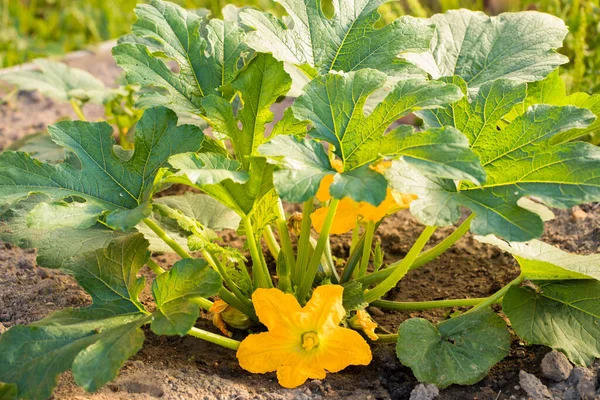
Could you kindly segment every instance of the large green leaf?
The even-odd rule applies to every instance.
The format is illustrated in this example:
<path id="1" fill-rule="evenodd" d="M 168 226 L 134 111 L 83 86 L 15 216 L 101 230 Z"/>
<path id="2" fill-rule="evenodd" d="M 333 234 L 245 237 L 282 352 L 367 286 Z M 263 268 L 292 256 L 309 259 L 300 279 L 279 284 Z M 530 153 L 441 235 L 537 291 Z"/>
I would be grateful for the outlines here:
<path id="1" fill-rule="evenodd" d="M 559 134 L 588 126 L 596 118 L 589 110 L 568 106 L 534 105 L 503 128 L 499 128 L 501 118 L 508 113 L 525 98 L 525 85 L 506 80 L 497 80 L 482 86 L 472 102 L 465 98 L 444 109 L 420 112 L 429 128 L 451 125 L 463 132 L 469 139 L 471 148 L 480 158 L 487 177 L 485 184 L 478 186 L 463 181 L 457 185 L 453 181 L 430 179 L 404 163 L 397 162 L 387 171 L 388 179 L 395 190 L 417 194 L 420 198 L 411 204 L 411 212 L 426 225 L 450 225 L 458 219 L 460 205 L 468 207 L 477 214 L 471 226 L 473 232 L 480 235 L 494 234 L 510 241 L 525 241 L 541 236 L 543 229 L 543 222 L 537 214 L 520 206 L 518 201 L 523 197 L 534 196 L 542 200 L 546 205 L 554 207 L 570 207 L 581 203 L 600 200 L 600 151 L 597 147 L 584 143 L 556 143 L 555 139 Z M 460 77 L 451 79 L 466 91 L 466 86 Z"/>
<path id="2" fill-rule="evenodd" d="M 510 79 L 516 82 L 529 82 L 541 80 L 560 65 L 569 62 L 568 58 L 557 53 L 555 49 L 560 48 L 568 29 L 562 20 L 551 15 L 535 12 L 506 13 L 495 17 L 490 17 L 481 12 L 475 12 L 463 9 L 449 11 L 443 14 L 434 15 L 429 21 L 435 24 L 436 32 L 431 44 L 431 52 L 409 55 L 407 58 L 436 78 L 456 75 L 461 77 L 468 83 L 470 95 L 474 95 L 483 85 L 498 79 Z"/>
<path id="3" fill-rule="evenodd" d="M 531 83 L 527 85 L 527 95 L 524 101 L 520 104 L 516 105 L 512 111 L 502 119 L 506 121 L 511 121 L 518 116 L 526 112 L 529 107 L 536 104 L 544 104 L 560 106 L 572 105 L 582 108 L 586 108 L 593 112 L 596 116 L 600 116 L 600 95 L 590 95 L 586 93 L 578 92 L 567 96 L 566 86 L 564 81 L 561 77 L 558 69 L 541 81 Z M 584 130 L 577 129 L 564 132 L 557 136 L 553 141 L 557 142 L 569 141 L 572 137 L 577 138 L 589 133 L 594 133 L 600 130 L 600 118 L 598 118 Z"/>
<path id="4" fill-rule="evenodd" d="M 600 282 L 593 280 L 576 281 L 539 281 L 531 285 L 522 287 L 512 286 L 503 298 L 503 310 L 510 320 L 513 328 L 519 336 L 531 343 L 545 345 L 565 353 L 572 362 L 579 365 L 589 365 L 600 356 Z"/>
<path id="5" fill-rule="evenodd" d="M 49 268 L 60 268 L 71 258 L 76 255 L 106 247 L 111 240 L 125 235 L 125 233 L 111 230 L 99 224 L 83 229 L 74 229 L 72 221 L 56 220 L 55 228 L 51 229 L 47 226 L 39 227 L 31 226 L 29 213 L 38 207 L 47 205 L 48 196 L 41 194 L 33 194 L 5 209 L 0 211 L 0 240 L 12 243 L 22 248 L 37 248 L 37 265 Z"/>
<path id="6" fill-rule="evenodd" d="M 20 151 L 26 152 L 38 160 L 49 163 L 63 162 L 66 158 L 65 149 L 53 142 L 50 136 L 47 132 L 43 131 L 26 136 L 11 143 L 7 150 Z"/>
<path id="7" fill-rule="evenodd" d="M 33 62 L 40 70 L 17 70 L 0 74 L 0 80 L 7 82 L 16 86 L 21 90 L 39 91 L 43 95 L 56 100 L 67 101 L 74 100 L 102 104 L 108 92 L 103 83 L 94 76 L 83 70 L 69 67 L 65 64 L 50 60 L 38 59 Z"/>
<path id="8" fill-rule="evenodd" d="M 291 79 L 284 69 L 283 64 L 267 54 L 258 54 L 231 84 L 240 96 L 243 107 L 237 110 L 237 115 L 231 102 L 221 97 L 214 95 L 207 97 L 202 101 L 202 105 L 206 111 L 206 117 L 215 132 L 226 136 L 230 138 L 235 151 L 236 158 L 246 170 L 249 163 L 248 157 L 255 154 L 256 150 L 265 140 L 265 125 L 273 120 L 273 114 L 269 109 L 278 98 L 285 95 L 291 86 Z"/>
<path id="9" fill-rule="evenodd" d="M 156 333 L 162 335 L 185 335 L 194 325 L 199 316 L 199 306 L 191 300 L 195 297 L 208 297 L 216 295 L 222 287 L 221 278 L 218 273 L 211 269 L 205 261 L 200 259 L 185 259 L 179 261 L 166 273 L 159 275 L 154 282 L 152 288 L 153 294 L 156 301 L 157 308 L 153 315 L 152 324 L 152 330 Z"/>
<path id="10" fill-rule="evenodd" d="M 513 255 L 519 263 L 521 270 L 521 275 L 527 279 L 548 280 L 591 279 L 600 280 L 600 254 L 582 255 L 568 253 L 548 244 L 537 240 L 533 240 L 526 243 L 512 242 L 506 242 L 492 235 L 482 237 L 476 236 L 476 239 L 484 243 L 492 244 Z"/>
<path id="11" fill-rule="evenodd" d="M 89 309 L 100 308 L 105 311 L 109 310 L 116 314 L 122 314 L 138 312 L 143 312 L 144 308 L 139 299 L 139 295 L 145 284 L 145 279 L 137 277 L 139 270 L 143 267 L 150 255 L 148 248 L 148 243 L 141 234 L 137 233 L 113 240 L 107 248 L 81 254 L 76 256 L 69 260 L 63 265 L 62 269 L 72 275 L 91 297 L 93 302 Z"/>
<path id="12" fill-rule="evenodd" d="M 317 78 L 307 85 L 304 94 L 297 99 L 292 107 L 295 117 L 310 121 L 313 127 L 309 134 L 314 138 L 331 143 L 335 148 L 335 153 L 343 162 L 343 172 L 336 175 L 330 191 L 335 198 L 350 197 L 357 201 L 367 201 L 377 206 L 385 197 L 387 185 L 376 173 L 368 168 L 370 164 L 384 157 L 402 157 L 428 175 L 454 179 L 467 179 L 476 182 L 484 181 L 485 177 L 475 154 L 468 149 L 468 142 L 462 134 L 453 128 L 434 129 L 418 133 L 410 126 L 401 126 L 386 132 L 398 119 L 414 111 L 439 107 L 453 102 L 462 97 L 459 89 L 451 84 L 410 79 L 397 82 L 385 99 L 377 104 L 369 115 L 365 116 L 365 103 L 374 92 L 383 87 L 387 79 L 384 73 L 370 69 L 347 73 L 332 73 Z M 300 202 L 313 195 L 322 177 L 332 171 L 325 159 L 323 150 L 311 155 L 319 145 L 306 141 L 299 142 L 290 137 L 280 137 L 273 143 L 261 147 L 261 152 L 280 168 L 277 180 L 279 193 L 290 201 Z M 295 182 L 285 182 L 286 176 L 302 175 L 302 181 L 294 187 Z"/>
<path id="13" fill-rule="evenodd" d="M 375 24 L 380 18 L 377 8 L 389 0 L 333 0 L 334 13 L 331 18 L 327 18 L 322 11 L 322 1 L 292 0 L 278 0 L 291 17 L 291 22 L 287 25 L 270 14 L 248 9 L 242 11 L 240 17 L 242 22 L 256 30 L 247 35 L 247 43 L 259 52 L 271 53 L 279 60 L 300 66 L 308 65 L 322 75 L 332 71 L 343 71 L 348 72 L 364 68 L 375 68 L 392 75 L 420 74 L 413 66 L 397 58 L 401 53 L 427 51 L 433 32 L 433 27 L 421 20 L 406 16 L 399 18 L 390 24 L 376 29 Z"/>
<path id="14" fill-rule="evenodd" d="M 214 19 L 209 22 L 193 11 L 187 11 L 175 4 L 158 0 L 153 0 L 148 4 L 139 4 L 135 10 L 138 20 L 133 26 L 133 32 L 140 40 L 136 43 L 124 42 L 113 48 L 113 54 L 118 65 L 125 70 L 128 82 L 142 84 L 143 91 L 138 104 L 144 108 L 153 107 L 158 105 L 168 107 L 180 114 L 202 114 L 201 101 L 203 97 L 216 93 L 231 82 L 244 62 L 244 57 L 249 50 L 243 41 L 244 32 L 235 22 Z M 174 73 L 165 62 L 169 60 L 175 61 L 180 69 Z"/>
<path id="15" fill-rule="evenodd" d="M 199 155 L 191 154 L 176 156 L 170 160 L 171 165 L 180 172 L 164 174 L 163 182 L 182 184 L 199 189 L 217 200 L 241 216 L 247 216 L 251 214 L 257 204 L 268 194 L 273 191 L 273 166 L 266 164 L 266 159 L 259 157 L 250 157 L 248 171 L 241 169 L 241 165 L 235 161 L 213 154 L 205 153 Z M 210 157 L 213 161 L 209 164 L 203 157 Z"/>
<path id="16" fill-rule="evenodd" d="M 95 391 L 101 386 L 114 379 L 125 361 L 140 350 L 144 339 L 143 331 L 139 328 L 147 322 L 147 316 L 142 313 L 107 317 L 100 319 L 88 319 L 82 316 L 73 317 L 68 324 L 53 322 L 52 316 L 32 326 L 17 326 L 10 329 L 0 337 L 0 380 L 17 385 L 19 398 L 34 400 L 49 398 L 55 385 L 59 374 L 72 368 L 76 382 L 89 391 Z"/>
<path id="17" fill-rule="evenodd" d="M 105 123 L 92 123 L 80 121 L 61 122 L 48 128 L 53 140 L 73 153 L 67 162 L 56 165 L 44 164 L 32 158 L 26 153 L 8 151 L 0 154 L 0 204 L 11 203 L 33 192 L 40 192 L 49 196 L 52 200 L 60 200 L 72 196 L 85 199 L 91 205 L 101 207 L 104 211 L 134 210 L 152 196 L 154 179 L 159 168 L 166 166 L 167 159 L 174 154 L 199 150 L 203 139 L 203 133 L 194 126 L 176 126 L 177 118 L 173 112 L 164 108 L 154 108 L 146 111 L 136 127 L 135 151 L 129 160 L 122 160 L 113 150 L 114 140 L 112 127 Z"/>
<path id="18" fill-rule="evenodd" d="M 17 386 L 13 384 L 6 384 L 0 383 L 0 400 L 15 400 L 17 399 L 18 389 L 17 391 Z"/>
<path id="19" fill-rule="evenodd" d="M 27 399 L 43 399 L 49 397 L 59 374 L 71 368 L 77 383 L 89 391 L 95 391 L 115 377 L 125 361 L 140 350 L 145 336 L 139 327 L 149 322 L 150 318 L 137 297 L 145 285 L 143 278 L 137 278 L 137 274 L 148 258 L 147 243 L 140 234 L 114 240 L 107 248 L 79 255 L 66 262 L 64 267 L 92 297 L 93 305 L 80 309 L 68 309 L 57 312 L 44 319 L 29 326 L 15 326 L 0 337 L 0 381 L 18 385 L 19 397 Z"/>
<path id="20" fill-rule="evenodd" d="M 411 368 L 417 379 L 421 382 L 431 383 L 441 388 L 454 384 L 470 385 L 475 383 L 487 376 L 491 367 L 508 355 L 510 350 L 510 334 L 503 319 L 488 309 L 484 309 L 463 315 L 442 322 L 435 326 L 427 320 L 419 318 L 412 318 L 402 323 L 399 328 L 396 350 L 401 363 Z"/>

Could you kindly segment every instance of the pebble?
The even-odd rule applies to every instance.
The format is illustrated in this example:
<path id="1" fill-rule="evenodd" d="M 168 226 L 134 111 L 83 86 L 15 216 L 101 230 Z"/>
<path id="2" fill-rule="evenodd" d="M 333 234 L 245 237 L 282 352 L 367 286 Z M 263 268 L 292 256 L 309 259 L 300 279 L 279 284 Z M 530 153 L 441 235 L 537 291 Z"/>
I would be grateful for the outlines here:
<path id="1" fill-rule="evenodd" d="M 586 219 L 587 217 L 587 213 L 578 207 L 577 207 L 573 209 L 572 214 L 572 218 L 575 219 Z"/>
<path id="2" fill-rule="evenodd" d="M 532 400 L 541 400 L 552 399 L 553 397 L 551 393 L 547 387 L 534 375 L 521 370 L 519 374 L 519 380 L 521 388 L 523 389 Z"/>
<path id="3" fill-rule="evenodd" d="M 432 400 L 439 396 L 439 389 L 435 385 L 431 384 L 418 384 L 412 391 L 410 395 L 410 400 Z"/>
<path id="4" fill-rule="evenodd" d="M 545 355 L 541 363 L 541 368 L 543 376 L 547 378 L 557 382 L 561 382 L 567 380 L 571 374 L 573 367 L 566 356 L 562 353 L 557 351 L 553 351 Z"/>
<path id="5" fill-rule="evenodd" d="M 579 380 L 577 386 L 577 390 L 582 400 L 595 400 L 596 396 L 597 382 L 597 377 L 593 373 L 588 370 L 586 370 L 583 376 Z"/>

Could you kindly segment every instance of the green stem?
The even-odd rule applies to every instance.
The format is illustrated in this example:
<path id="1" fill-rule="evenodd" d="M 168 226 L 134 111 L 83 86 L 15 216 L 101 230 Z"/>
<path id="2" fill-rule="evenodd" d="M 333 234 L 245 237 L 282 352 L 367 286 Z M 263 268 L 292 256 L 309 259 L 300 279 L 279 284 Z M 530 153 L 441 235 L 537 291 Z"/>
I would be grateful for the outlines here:
<path id="1" fill-rule="evenodd" d="M 441 242 L 437 245 L 428 250 L 421 253 L 410 268 L 410 270 L 416 269 L 430 262 L 441 255 L 457 242 L 462 237 L 469 231 L 471 223 L 476 214 L 471 214 L 459 227 Z M 357 279 L 363 286 L 367 287 L 372 284 L 380 282 L 387 278 L 402 261 L 402 259 L 390 265 L 389 267 L 371 274 L 361 277 Z"/>
<path id="2" fill-rule="evenodd" d="M 168 236 L 168 235 L 162 228 L 149 218 L 146 218 L 142 220 L 160 239 L 161 239 L 178 254 L 181 258 L 192 258 L 192 256 L 179 244 L 174 240 Z"/>
<path id="3" fill-rule="evenodd" d="M 378 345 L 380 343 L 396 343 L 398 338 L 398 334 L 377 334 L 378 338 L 377 341 Z"/>
<path id="4" fill-rule="evenodd" d="M 375 229 L 375 224 L 373 221 L 369 221 L 367 227 L 366 226 L 365 238 L 363 246 L 363 250 L 362 254 L 361 261 L 358 273 L 358 277 L 365 276 L 368 268 L 373 240 Z"/>
<path id="5" fill-rule="evenodd" d="M 279 200 L 278 207 L 277 211 L 278 211 L 277 227 L 281 244 L 281 247 L 286 259 L 289 272 L 290 280 L 295 276 L 295 267 L 296 261 L 294 252 L 286 222 L 285 214 L 281 200 Z"/>
<path id="6" fill-rule="evenodd" d="M 467 313 L 473 312 L 480 309 L 488 307 L 498 302 L 503 298 L 506 293 L 512 286 L 520 284 L 526 277 L 520 274 L 518 277 L 506 285 L 498 291 L 474 307 L 466 312 Z"/>
<path id="7" fill-rule="evenodd" d="M 418 302 L 400 302 L 381 300 L 377 300 L 371 303 L 371 305 L 377 307 L 385 309 L 400 311 L 408 310 L 413 311 L 446 308 L 462 307 L 469 306 L 475 306 L 488 299 L 485 298 L 473 298 L 471 299 L 454 299 Z"/>
<path id="8" fill-rule="evenodd" d="M 327 242 L 329 239 L 329 233 L 331 229 L 338 206 L 340 200 L 335 198 L 330 201 L 329 209 L 316 246 L 308 265 L 308 266 L 304 272 L 296 293 L 299 301 L 303 303 L 307 296 L 316 275 L 321 258 Z"/>
<path id="9" fill-rule="evenodd" d="M 272 226 L 266 226 L 264 230 L 263 231 L 263 236 L 266 242 L 270 252 L 274 258 L 276 261 L 278 257 L 281 250 L 280 246 L 279 245 L 271 227 Z"/>
<path id="10" fill-rule="evenodd" d="M 330 239 L 326 241 L 325 254 L 325 259 L 331 271 L 331 275 L 332 283 L 337 284 L 339 283 L 340 279 L 340 278 L 335 267 L 335 262 L 334 264 L 333 258 Z"/>
<path id="11" fill-rule="evenodd" d="M 152 258 L 148 258 L 147 262 L 146 260 L 146 264 L 156 275 L 160 275 L 166 272 L 163 268 L 158 265 Z"/>
<path id="12" fill-rule="evenodd" d="M 295 271 L 294 281 L 297 285 L 302 281 L 306 266 L 308 262 L 311 230 L 311 216 L 313 209 L 313 200 L 312 198 L 303 203 L 303 213 L 300 237 L 298 243 L 298 254 Z"/>
<path id="13" fill-rule="evenodd" d="M 365 238 L 364 234 L 357 242 L 356 246 L 350 254 L 350 256 L 342 273 L 340 282 L 343 283 L 348 282 L 352 278 L 355 268 L 359 261 L 362 253 L 361 251 Z"/>
<path id="14" fill-rule="evenodd" d="M 206 341 L 207 341 L 221 346 L 232 350 L 236 350 L 240 347 L 240 342 L 236 340 L 220 335 L 197 328 L 194 327 L 186 334 Z"/>
<path id="15" fill-rule="evenodd" d="M 228 290 L 223 286 L 219 291 L 219 296 L 223 301 L 242 312 L 253 320 L 258 322 L 258 319 L 255 313 L 253 308 L 248 310 L 245 306 L 232 292 Z"/>
<path id="16" fill-rule="evenodd" d="M 78 103 L 74 100 L 70 100 L 70 105 L 71 103 L 72 108 L 76 114 L 79 119 L 83 121 L 87 121 L 87 119 L 81 108 Z"/>
<path id="17" fill-rule="evenodd" d="M 239 288 L 233 281 L 223 266 L 219 259 L 211 254 L 206 250 L 202 250 L 202 254 L 206 260 L 221 276 L 231 291 L 243 306 L 242 308 L 235 307 L 245 314 L 249 316 L 255 315 L 255 313 L 251 301 L 243 294 Z"/>
<path id="18" fill-rule="evenodd" d="M 213 302 L 205 298 L 201 297 L 197 297 L 193 298 L 190 298 L 190 301 L 194 303 L 199 305 L 204 310 L 208 311 L 212 308 L 213 304 Z"/>
<path id="19" fill-rule="evenodd" d="M 431 226 L 427 226 L 423 231 L 406 256 L 388 277 L 383 281 L 372 289 L 365 292 L 365 300 L 369 303 L 379 299 L 389 291 L 396 286 L 399 281 L 406 275 L 413 263 L 436 229 L 436 227 Z"/>
<path id="20" fill-rule="evenodd" d="M 352 254 L 356 248 L 357 244 L 358 244 L 358 240 L 360 240 L 360 224 L 357 223 L 354 227 L 352 231 L 352 236 L 350 248 L 350 254 Z"/>
<path id="21" fill-rule="evenodd" d="M 246 216 L 243 218 L 243 222 L 249 249 L 253 263 L 252 273 L 255 288 L 272 288 L 273 284 L 267 267 L 263 261 L 250 218 Z"/>

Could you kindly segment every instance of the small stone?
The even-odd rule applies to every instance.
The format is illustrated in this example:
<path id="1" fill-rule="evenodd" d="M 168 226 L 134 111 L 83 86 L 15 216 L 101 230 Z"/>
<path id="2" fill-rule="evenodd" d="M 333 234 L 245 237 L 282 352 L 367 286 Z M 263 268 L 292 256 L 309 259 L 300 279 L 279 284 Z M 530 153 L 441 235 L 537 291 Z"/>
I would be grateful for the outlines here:
<path id="1" fill-rule="evenodd" d="M 581 400 L 581 398 L 576 388 L 572 387 L 570 387 L 565 391 L 564 396 L 564 400 Z"/>
<path id="2" fill-rule="evenodd" d="M 410 395 L 410 400 L 432 400 L 439 396 L 439 389 L 435 385 L 431 384 L 423 385 L 425 384 L 418 384 L 412 391 Z"/>
<path id="3" fill-rule="evenodd" d="M 579 380 L 577 386 L 577 390 L 582 400 L 595 400 L 596 395 L 596 391 L 598 382 L 597 383 L 597 378 L 590 370 L 586 370 L 583 376 Z"/>
<path id="4" fill-rule="evenodd" d="M 380 308 L 371 306 L 371 307 L 368 308 L 369 313 L 373 316 L 377 316 L 381 317 L 386 315 L 385 314 Z"/>
<path id="5" fill-rule="evenodd" d="M 539 400 L 552 399 L 553 397 L 551 393 L 547 387 L 540 381 L 540 379 L 533 375 L 521 370 L 519 374 L 519 380 L 521 388 L 523 389 L 532 400 Z"/>
<path id="6" fill-rule="evenodd" d="M 586 219 L 587 217 L 587 213 L 578 207 L 575 207 L 572 212 L 572 218 L 577 220 L 578 219 Z"/>
<path id="7" fill-rule="evenodd" d="M 573 368 L 572 372 L 567 381 L 568 384 L 572 386 L 576 386 L 582 377 L 586 374 L 587 370 L 588 369 L 581 367 L 577 366 Z"/>
<path id="8" fill-rule="evenodd" d="M 573 369 L 573 367 L 566 356 L 562 353 L 555 351 L 546 354 L 541 363 L 541 368 L 543 376 L 547 378 L 551 379 L 557 382 L 561 382 L 568 379 Z"/>

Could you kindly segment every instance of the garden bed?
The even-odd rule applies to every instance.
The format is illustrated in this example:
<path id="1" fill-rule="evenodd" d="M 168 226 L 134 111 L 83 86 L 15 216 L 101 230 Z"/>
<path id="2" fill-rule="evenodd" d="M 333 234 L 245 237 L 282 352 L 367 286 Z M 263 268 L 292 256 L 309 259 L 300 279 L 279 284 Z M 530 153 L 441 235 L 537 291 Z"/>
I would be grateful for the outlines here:
<path id="1" fill-rule="evenodd" d="M 62 375 L 54 396 L 58 399 L 92 398 L 97 399 L 142 399 L 153 398 L 208 399 L 258 399 L 339 398 L 408 399 L 417 382 L 408 368 L 402 366 L 396 358 L 393 344 L 374 345 L 374 360 L 368 367 L 351 367 L 322 381 L 313 381 L 295 390 L 285 390 L 278 385 L 274 374 L 252 375 L 239 367 L 234 352 L 190 337 L 157 337 L 148 330 L 144 349 L 125 365 L 117 379 L 92 396 L 76 386 L 70 373 Z M 409 274 L 389 296 L 389 300 L 410 301 L 489 296 L 516 277 L 519 270 L 514 259 L 497 248 L 479 243 L 469 233 L 449 251 L 436 260 Z M 70 277 L 57 271 L 36 267 L 35 252 L 0 243 L 0 330 L 40 319 L 49 313 L 67 307 L 80 307 L 89 303 L 89 298 Z M 452 386 L 440 392 L 439 399 L 520 399 L 525 393 L 519 388 L 519 370 L 540 376 L 540 361 L 549 350 L 539 346 L 527 346 L 515 338 L 509 356 L 493 368 L 488 378 L 473 386 Z M 0 107 L 0 149 L 6 148 L 12 141 L 41 130 L 62 117 L 74 118 L 68 105 L 59 105 L 36 94 L 21 93 Z M 569 252 L 587 254 L 598 252 L 600 245 L 600 214 L 597 207 L 591 205 L 569 210 L 556 211 L 556 219 L 546 224 L 546 232 L 542 240 Z M 389 261 L 404 256 L 422 228 L 406 210 L 385 220 L 377 232 Z M 108 50 L 97 54 L 85 55 L 69 61 L 69 65 L 85 69 L 110 85 L 120 74 Z M 438 310 L 422 312 L 389 312 L 371 308 L 371 313 L 381 326 L 390 331 L 395 331 L 401 322 L 411 317 L 424 317 L 438 322 L 454 310 Z M 335 237 L 332 244 L 334 256 L 348 257 L 350 236 Z M 177 258 L 158 255 L 155 259 L 164 267 L 170 267 Z M 432 244 L 446 236 L 452 229 L 444 227 L 433 236 Z M 90 120 L 98 118 L 102 110 L 90 106 L 86 111 Z M 197 326 L 215 331 L 207 314 Z M 231 242 L 235 236 L 224 233 L 225 243 L 240 247 L 242 242 Z M 152 300 L 148 287 L 142 297 L 146 305 Z M 242 332 L 236 332 L 236 338 L 243 338 Z"/>

